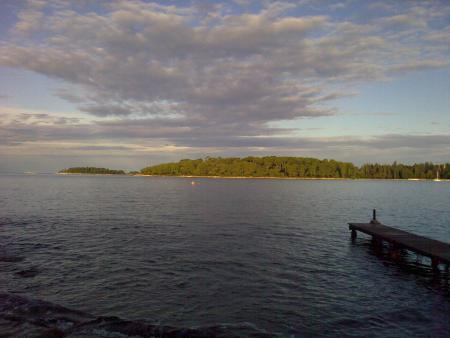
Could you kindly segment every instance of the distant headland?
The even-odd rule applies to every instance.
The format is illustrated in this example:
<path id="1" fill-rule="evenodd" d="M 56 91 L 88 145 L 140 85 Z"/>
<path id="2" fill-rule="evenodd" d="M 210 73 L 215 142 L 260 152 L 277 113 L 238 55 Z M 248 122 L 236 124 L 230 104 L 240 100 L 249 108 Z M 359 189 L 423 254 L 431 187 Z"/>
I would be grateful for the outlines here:
<path id="1" fill-rule="evenodd" d="M 395 162 L 391 164 L 365 164 L 361 166 L 357 166 L 352 163 L 332 160 L 301 157 L 289 157 L 267 156 L 265 157 L 250 157 L 240 158 L 236 157 L 222 158 L 207 157 L 203 159 L 184 159 L 178 162 L 167 163 L 146 167 L 137 172 L 131 172 L 127 173 L 123 170 L 115 170 L 103 168 L 87 167 L 79 167 L 60 170 L 60 174 L 97 174 L 120 175 L 157 176 L 213 177 L 218 178 L 275 178 L 298 179 L 397 179 L 420 180 L 450 180 L 450 164 L 435 164 L 428 162 L 408 165 Z"/>
<path id="2" fill-rule="evenodd" d="M 58 173 L 61 174 L 85 174 L 116 175 L 124 175 L 126 174 L 124 170 L 115 170 L 106 168 L 90 167 L 71 167 L 73 168 L 64 169 L 59 171 Z"/>

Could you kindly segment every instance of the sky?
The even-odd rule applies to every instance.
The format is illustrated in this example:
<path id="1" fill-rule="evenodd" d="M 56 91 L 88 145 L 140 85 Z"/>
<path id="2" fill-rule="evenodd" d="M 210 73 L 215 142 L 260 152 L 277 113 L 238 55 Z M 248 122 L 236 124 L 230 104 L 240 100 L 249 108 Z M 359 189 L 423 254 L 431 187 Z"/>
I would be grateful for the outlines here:
<path id="1" fill-rule="evenodd" d="M 133 170 L 163 162 L 210 156 L 260 156 L 269 155 L 329 158 L 361 164 L 368 162 L 450 162 L 450 1 L 377 1 L 338 0 L 262 1 L 253 0 L 205 1 L 61 0 L 0 0 L 0 172 L 40 171 L 51 172 L 73 166 L 97 166 Z"/>

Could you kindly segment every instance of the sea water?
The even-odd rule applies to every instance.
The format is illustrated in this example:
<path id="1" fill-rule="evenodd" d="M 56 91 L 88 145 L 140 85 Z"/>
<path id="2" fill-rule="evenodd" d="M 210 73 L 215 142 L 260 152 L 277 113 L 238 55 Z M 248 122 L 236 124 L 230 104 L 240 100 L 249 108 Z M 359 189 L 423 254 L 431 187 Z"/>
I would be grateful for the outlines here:
<path id="1" fill-rule="evenodd" d="M 446 336 L 450 331 L 450 307 L 449 284 L 444 272 L 438 277 L 430 271 L 428 259 L 405 253 L 400 262 L 390 259 L 388 253 L 378 254 L 371 248 L 370 238 L 360 235 L 352 244 L 347 222 L 368 222 L 373 208 L 377 209 L 379 220 L 388 225 L 450 243 L 450 182 L 359 180 L 196 179 L 193 186 L 188 178 L 54 175 L 0 175 L 0 292 L 30 299 L 39 299 L 97 316 L 115 316 L 125 319 L 178 328 L 195 328 L 201 332 L 215 327 L 222 336 L 277 336 L 281 337 L 326 336 Z"/>

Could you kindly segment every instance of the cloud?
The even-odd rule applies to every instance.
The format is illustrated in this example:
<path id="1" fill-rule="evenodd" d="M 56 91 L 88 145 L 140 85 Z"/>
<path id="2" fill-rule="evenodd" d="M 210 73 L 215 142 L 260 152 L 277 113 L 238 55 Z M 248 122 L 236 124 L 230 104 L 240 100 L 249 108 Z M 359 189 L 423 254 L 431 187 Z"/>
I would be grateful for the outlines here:
<path id="1" fill-rule="evenodd" d="M 62 118 L 48 114 L 31 112 L 9 115 L 0 113 L 0 155 L 3 159 L 12 158 L 9 162 L 0 164 L 0 169 L 5 166 L 9 168 L 13 163 L 23 163 L 19 158 L 35 159 L 36 168 L 41 168 L 43 158 L 54 163 L 56 155 L 61 157 L 61 162 L 73 165 L 101 163 L 106 157 L 113 167 L 123 167 L 129 169 L 138 169 L 149 164 L 188 157 L 219 156 L 271 155 L 308 156 L 355 161 L 359 163 L 370 161 L 384 162 L 401 161 L 423 161 L 423 153 L 427 153 L 427 160 L 442 161 L 450 155 L 450 134 L 419 134 L 415 135 L 393 134 L 359 136 L 353 135 L 326 137 L 305 137 L 292 134 L 296 129 L 271 128 L 237 123 L 233 125 L 218 125 L 210 121 L 196 121 L 197 127 L 192 127 L 193 122 L 185 119 L 134 119 L 108 120 L 100 119 L 89 123 L 77 118 Z M 68 165 L 55 165 L 50 168 L 56 170 Z M 135 163 L 132 167 L 125 158 Z M 117 161 L 112 161 L 115 156 Z"/>
<path id="2" fill-rule="evenodd" d="M 194 149 L 207 148 L 263 148 L 276 150 L 289 149 L 350 149 L 385 150 L 403 148 L 421 150 L 434 148 L 439 149 L 450 149 L 450 135 L 444 134 L 421 134 L 413 135 L 391 134 L 363 136 L 303 137 L 290 133 L 296 129 L 280 128 L 272 128 L 242 124 L 221 126 L 207 121 L 199 121 L 197 127 L 192 127 L 192 122 L 184 119 L 140 119 L 132 120 L 128 119 L 107 121 L 99 120 L 89 124 L 84 123 L 76 118 L 59 118 L 46 114 L 24 113 L 17 116 L 11 121 L 0 126 L 0 143 L 5 144 L 30 144 L 44 142 L 79 143 L 87 142 L 87 144 L 81 144 L 77 149 L 101 150 L 95 143 L 99 141 L 110 143 L 107 149 L 126 150 L 116 143 L 126 139 L 128 149 L 141 147 L 145 144 L 168 144 L 178 148 L 186 147 Z"/>
<path id="3" fill-rule="evenodd" d="M 62 81 L 63 85 L 54 94 L 73 104 L 79 111 L 92 117 L 88 122 L 59 116 L 15 115 L 0 123 L 0 140 L 4 144 L 45 141 L 113 140 L 117 142 L 164 142 L 180 147 L 265 148 L 272 149 L 307 147 L 353 147 L 351 141 L 301 138 L 293 137 L 294 129 L 269 127 L 272 122 L 283 121 L 287 123 L 307 118 L 331 116 L 338 113 L 332 101 L 353 94 L 357 85 L 416 70 L 449 67 L 448 50 L 441 43 L 445 38 L 440 29 L 449 29 L 439 4 L 390 5 L 380 2 L 366 6 L 367 11 L 390 10 L 363 22 L 343 11 L 338 18 L 325 11 L 318 11 L 315 2 L 303 1 L 301 15 L 295 2 L 266 2 L 246 7 L 248 1 L 235 1 L 247 9 L 238 11 L 234 5 L 195 2 L 190 5 L 176 6 L 137 1 L 70 2 L 57 0 L 47 1 L 31 0 L 20 12 L 8 38 L 0 41 L 0 65 L 32 71 Z M 389 144 L 393 147 L 408 139 L 390 136 L 388 143 L 375 139 L 358 138 L 359 145 L 380 149 Z M 430 142 L 422 138 L 409 140 L 419 147 Z M 331 7 L 342 8 L 348 3 L 334 2 Z"/>
<path id="4" fill-rule="evenodd" d="M 103 153 L 106 151 L 118 151 L 116 150 L 123 151 L 128 151 L 136 149 L 134 148 L 129 146 L 105 145 L 90 145 L 86 146 L 82 145 L 84 146 L 79 146 L 71 147 L 72 150 L 77 150 L 86 151 L 84 150 L 91 151 L 100 151 Z"/>
<path id="5" fill-rule="evenodd" d="M 391 67 L 391 71 L 393 72 L 400 73 L 404 73 L 414 71 L 433 69 L 445 68 L 450 66 L 450 61 L 446 60 L 417 60 L 419 61 L 415 61 L 408 63 Z"/>
<path id="6" fill-rule="evenodd" d="M 14 30 L 28 30 L 45 36 L 44 41 L 10 42 L 0 46 L 0 65 L 30 70 L 65 81 L 81 88 L 82 96 L 61 92 L 58 96 L 78 105 L 80 111 L 100 116 L 155 115 L 157 110 L 161 114 L 180 114 L 188 118 L 197 118 L 220 121 L 233 121 L 240 120 L 264 122 L 334 114 L 323 98 L 333 94 L 323 81 L 345 82 L 380 77 L 383 68 L 375 61 L 376 54 L 372 50 L 386 48 L 387 42 L 382 37 L 369 35 L 366 28 L 355 24 L 332 22 L 329 17 L 323 15 L 295 17 L 284 14 L 296 5 L 274 2 L 255 13 L 226 14 L 219 12 L 213 21 L 204 22 L 204 11 L 199 11 L 198 7 L 180 8 L 141 2 L 116 1 L 105 5 L 104 12 L 78 12 L 68 7 L 43 10 L 42 6 L 29 5 L 23 12 L 33 11 L 45 16 L 44 24 L 36 25 L 34 17 L 23 15 Z M 316 98 L 308 96 L 313 91 Z"/>
<path id="7" fill-rule="evenodd" d="M 439 31 L 434 31 L 429 33 L 426 37 L 426 39 L 432 42 L 450 43 L 450 26 L 448 26 Z"/>
<path id="8" fill-rule="evenodd" d="M 45 1 L 37 0 L 28 0 L 26 8 L 19 12 L 18 16 L 18 20 L 14 28 L 14 33 L 22 35 L 26 35 L 36 31 L 40 28 L 44 17 L 42 10 L 45 6 Z"/>
<path id="9" fill-rule="evenodd" d="M 369 4 L 368 8 L 371 10 L 376 10 L 389 12 L 393 10 L 393 8 L 392 4 L 384 3 L 386 2 L 373 2 Z"/>
<path id="10" fill-rule="evenodd" d="M 425 20 L 412 16 L 404 14 L 400 14 L 402 15 L 396 15 L 382 18 L 380 21 L 385 25 L 392 26 L 411 26 L 416 27 L 423 28 L 427 27 L 427 23 Z"/>
<path id="11" fill-rule="evenodd" d="M 247 6 L 251 4 L 252 0 L 234 0 L 232 1 L 238 5 L 243 6 Z"/>

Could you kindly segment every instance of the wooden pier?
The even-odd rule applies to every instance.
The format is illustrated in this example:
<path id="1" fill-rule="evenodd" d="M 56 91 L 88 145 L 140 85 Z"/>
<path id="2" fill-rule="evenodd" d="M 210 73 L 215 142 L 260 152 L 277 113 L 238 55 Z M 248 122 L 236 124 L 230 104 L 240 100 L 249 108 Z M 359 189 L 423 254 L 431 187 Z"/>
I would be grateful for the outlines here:
<path id="1" fill-rule="evenodd" d="M 351 230 L 351 235 L 352 239 L 356 239 L 358 231 L 371 235 L 373 243 L 378 247 L 382 247 L 384 241 L 391 244 L 392 250 L 401 250 L 405 249 L 430 258 L 432 263 L 432 269 L 439 272 L 439 264 L 445 264 L 448 271 L 450 263 L 450 244 L 421 236 L 387 226 L 378 222 L 376 218 L 376 211 L 374 210 L 373 218 L 370 223 L 349 223 L 349 230 Z"/>

